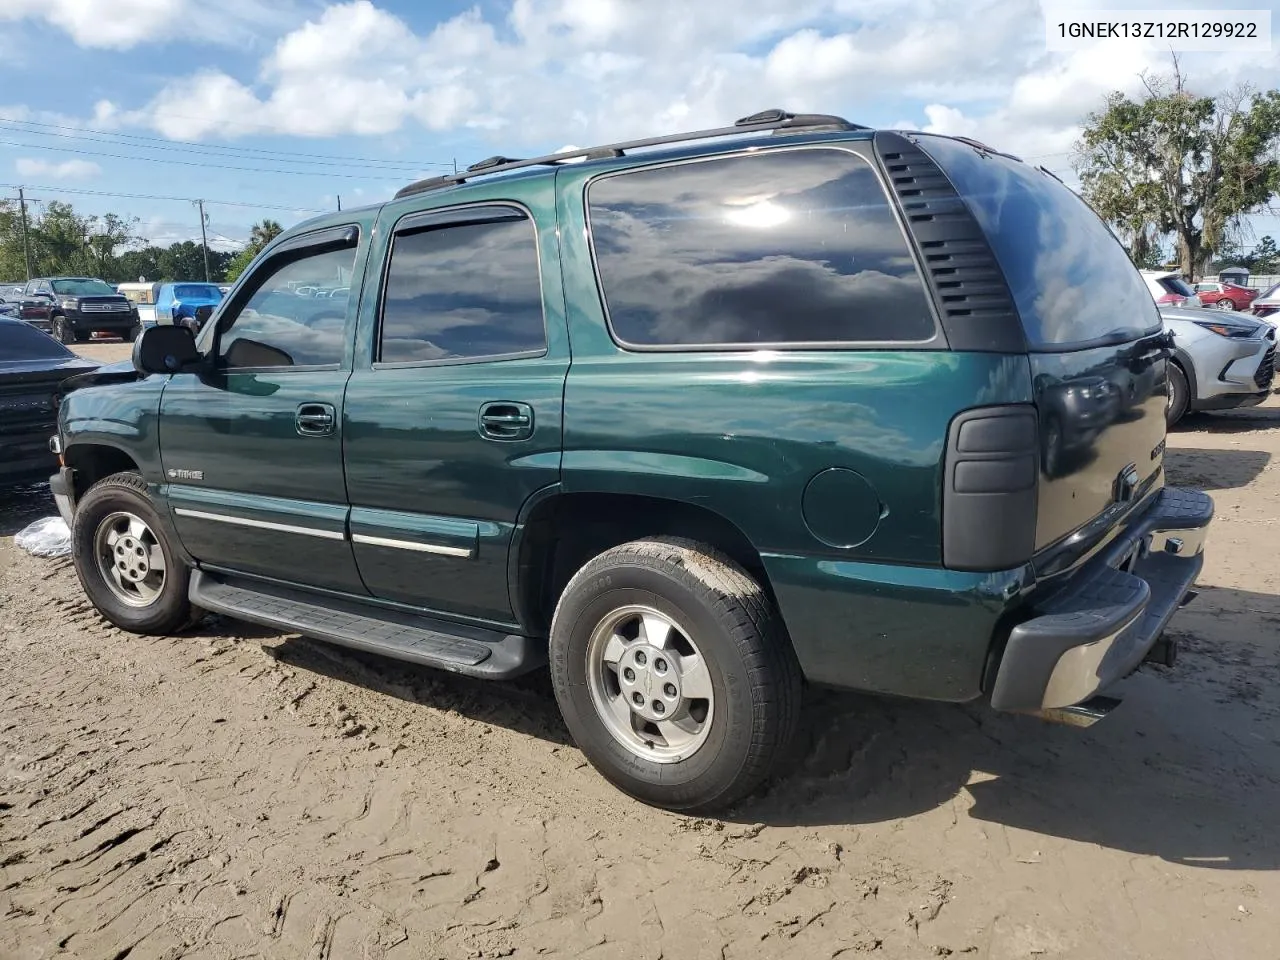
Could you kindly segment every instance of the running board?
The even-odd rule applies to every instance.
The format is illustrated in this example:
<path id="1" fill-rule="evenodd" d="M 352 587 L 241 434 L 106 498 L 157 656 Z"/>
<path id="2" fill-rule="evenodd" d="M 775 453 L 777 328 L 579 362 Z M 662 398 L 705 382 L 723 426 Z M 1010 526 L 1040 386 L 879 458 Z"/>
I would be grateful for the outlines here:
<path id="1" fill-rule="evenodd" d="M 192 571 L 188 598 L 193 604 L 208 611 L 336 644 L 483 679 L 509 679 L 544 666 L 547 661 L 544 641 L 375 607 L 369 604 L 318 595 L 255 581 L 223 578 L 198 569 Z"/>

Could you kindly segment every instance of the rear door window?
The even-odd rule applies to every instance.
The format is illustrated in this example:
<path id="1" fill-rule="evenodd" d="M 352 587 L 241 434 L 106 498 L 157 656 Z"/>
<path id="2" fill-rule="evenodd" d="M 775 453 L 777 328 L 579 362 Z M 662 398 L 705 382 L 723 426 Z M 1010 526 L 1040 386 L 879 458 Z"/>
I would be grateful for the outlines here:
<path id="1" fill-rule="evenodd" d="M 809 149 L 772 151 L 643 169 L 600 178 L 589 187 L 590 226 L 599 279 L 614 337 L 628 346 L 747 347 L 926 342 L 935 336 L 935 322 L 914 259 L 875 172 L 863 158 L 842 149 Z"/>
<path id="2" fill-rule="evenodd" d="M 941 136 L 919 135 L 920 145 L 944 170 L 981 226 L 1011 289 L 1030 347 L 1057 350 L 1080 348 L 1097 343 L 1130 341 L 1160 328 L 1160 317 L 1144 281 L 1117 239 L 1083 199 L 1052 177 L 1027 164 L 979 150 L 967 144 Z"/>

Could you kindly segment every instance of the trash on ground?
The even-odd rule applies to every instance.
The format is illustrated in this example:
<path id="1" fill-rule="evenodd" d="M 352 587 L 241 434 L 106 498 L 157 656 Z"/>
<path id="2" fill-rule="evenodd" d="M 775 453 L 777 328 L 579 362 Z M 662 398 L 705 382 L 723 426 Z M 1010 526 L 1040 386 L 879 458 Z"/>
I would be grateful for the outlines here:
<path id="1" fill-rule="evenodd" d="M 64 520 L 59 515 L 36 520 L 15 535 L 14 542 L 16 546 L 36 556 L 43 557 L 60 557 L 69 555 L 71 551 L 70 532 Z"/>

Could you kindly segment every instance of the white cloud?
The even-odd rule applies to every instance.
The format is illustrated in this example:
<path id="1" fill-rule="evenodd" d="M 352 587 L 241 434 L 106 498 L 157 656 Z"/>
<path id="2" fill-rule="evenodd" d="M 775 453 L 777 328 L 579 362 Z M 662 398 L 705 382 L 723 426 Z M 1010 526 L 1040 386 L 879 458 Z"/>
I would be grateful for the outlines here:
<path id="1" fill-rule="evenodd" d="M 1081 121 L 1111 89 L 1135 90 L 1140 70 L 1166 67 L 1167 51 L 1111 44 L 1065 54 L 1047 53 L 1039 0 L 978 0 L 962 5 L 936 0 L 743 0 L 511 0 L 495 15 L 479 5 L 423 32 L 370 0 L 349 0 L 321 8 L 280 36 L 251 77 L 210 69 L 171 82 L 141 109 L 100 102 L 95 111 L 101 122 L 146 126 L 177 139 L 229 138 L 266 133 L 313 137 L 386 134 L 412 126 L 438 132 L 474 131 L 510 152 L 569 141 L 587 143 L 720 124 L 766 107 L 843 113 L 856 121 L 888 105 L 903 126 L 972 135 L 1064 171 Z M 1191 55 L 1184 62 L 1206 89 L 1221 89 L 1242 78 L 1270 87 L 1280 81 L 1280 65 L 1260 56 Z M 146 0 L 82 0 L 87 3 L 147 7 Z M 253 0 L 233 0 L 243 19 Z M 7 0 L 31 7 L 48 0 Z M 154 0 L 160 6 L 198 0 Z"/>
<path id="2" fill-rule="evenodd" d="M 98 175 L 102 171 L 98 164 L 87 160 L 75 159 L 57 162 L 42 159 L 21 157 L 16 159 L 14 166 L 17 174 L 21 177 L 34 179 L 39 178 L 62 180 L 86 179 Z"/>
<path id="3" fill-rule="evenodd" d="M 196 0 L 0 0 L 0 20 L 39 19 L 66 32 L 78 46 L 89 48 L 126 49 L 153 42 L 159 36 L 196 36 L 219 43 L 250 43 L 255 34 L 262 29 L 283 29 L 293 9 L 292 0 L 269 4 L 254 0 L 226 0 L 216 5 Z"/>
<path id="4" fill-rule="evenodd" d="M 875 101 L 890 91 L 898 97 L 945 89 L 978 95 L 1011 83 L 1018 71 L 1019 40 L 1040 30 L 1030 4 L 979 0 L 959 13 L 932 0 L 910 0 L 914 10 L 869 7 L 877 18 L 838 32 L 818 30 L 847 0 L 799 0 L 783 11 L 773 0 L 650 0 L 513 0 L 504 20 L 486 20 L 476 7 L 421 33 L 369 0 L 352 0 L 330 7 L 280 39 L 254 78 L 238 78 L 213 70 L 174 82 L 143 108 L 126 115 L 175 138 L 224 137 L 267 131 L 306 136 L 389 133 L 411 122 L 431 130 L 473 129 L 516 133 L 525 141 L 570 135 L 576 140 L 619 138 L 677 126 L 711 125 L 776 104 L 807 111 Z M 977 45 L 958 37 L 961 19 L 982 19 L 987 42 Z"/>

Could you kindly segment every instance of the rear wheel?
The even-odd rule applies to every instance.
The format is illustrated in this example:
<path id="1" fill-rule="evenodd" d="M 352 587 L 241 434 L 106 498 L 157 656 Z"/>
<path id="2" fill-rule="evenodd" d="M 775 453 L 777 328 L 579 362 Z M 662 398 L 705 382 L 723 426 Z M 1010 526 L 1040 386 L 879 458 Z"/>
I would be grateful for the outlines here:
<path id="1" fill-rule="evenodd" d="M 1229 311 L 1235 311 L 1235 306 L 1232 300 L 1225 297 L 1217 301 L 1215 305 L 1218 309 Z"/>
<path id="2" fill-rule="evenodd" d="M 801 683 L 798 663 L 764 589 L 736 565 L 707 546 L 680 539 L 656 538 L 617 546 L 594 558 L 571 579 L 556 608 L 550 642 L 552 678 L 558 703 L 575 742 L 600 773 L 625 792 L 645 802 L 681 812 L 720 810 L 745 796 L 766 779 L 791 742 L 798 719 Z"/>
<path id="3" fill-rule="evenodd" d="M 1166 415 L 1167 427 L 1173 427 L 1186 414 L 1189 403 L 1189 389 L 1186 375 L 1178 364 L 1170 363 L 1168 367 L 1167 382 L 1167 400 Z"/>
<path id="4" fill-rule="evenodd" d="M 123 472 L 108 477 L 95 484 L 78 504 L 73 519 L 72 558 L 87 596 L 102 615 L 115 626 L 138 633 L 168 634 L 192 623 L 194 611 L 188 599 L 189 572 L 166 533 L 162 520 L 148 495 L 145 482 L 136 472 Z"/>

